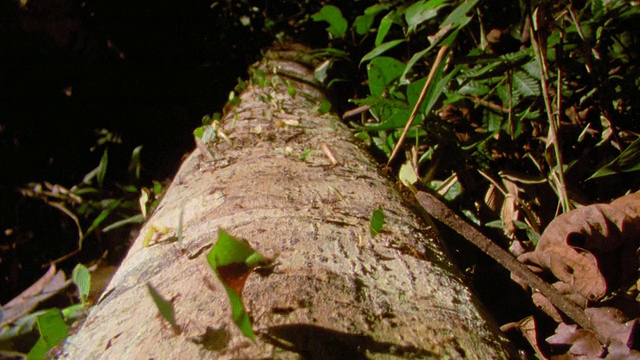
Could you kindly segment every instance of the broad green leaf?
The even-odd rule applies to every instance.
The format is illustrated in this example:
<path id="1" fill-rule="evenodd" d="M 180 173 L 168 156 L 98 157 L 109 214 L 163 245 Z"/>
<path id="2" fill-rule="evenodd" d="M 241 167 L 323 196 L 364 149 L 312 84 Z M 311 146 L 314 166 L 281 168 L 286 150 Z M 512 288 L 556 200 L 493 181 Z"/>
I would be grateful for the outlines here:
<path id="1" fill-rule="evenodd" d="M 357 17 L 356 18 L 353 25 L 358 35 L 364 35 L 368 32 L 372 25 L 375 18 L 375 15 L 368 15 L 364 14 L 366 15 L 361 15 Z"/>
<path id="2" fill-rule="evenodd" d="M 331 5 L 326 5 L 317 13 L 312 15 L 312 19 L 317 22 L 321 21 L 325 21 L 330 24 L 327 30 L 334 38 L 339 38 L 343 36 L 348 28 L 348 24 L 346 20 L 343 16 L 339 8 L 335 6 Z"/>
<path id="3" fill-rule="evenodd" d="M 159 293 L 151 284 L 147 283 L 147 287 L 150 294 L 160 314 L 171 326 L 175 333 L 179 333 L 180 329 L 176 321 L 174 307 L 172 301 L 164 299 Z"/>
<path id="4" fill-rule="evenodd" d="M 406 41 L 405 39 L 396 39 L 398 40 L 393 40 L 382 44 L 378 46 L 368 53 L 361 59 L 360 64 L 361 64 L 366 61 L 373 59 L 382 54 L 388 50 Z"/>
<path id="5" fill-rule="evenodd" d="M 240 329 L 245 336 L 251 339 L 256 339 L 251 327 L 250 320 L 242 302 L 241 294 L 246 280 L 248 276 L 254 267 L 266 262 L 265 258 L 254 250 L 247 242 L 233 237 L 224 230 L 220 229 L 217 241 L 207 256 L 207 261 L 223 285 L 227 293 L 232 310 L 232 317 L 235 323 Z"/>
<path id="6" fill-rule="evenodd" d="M 91 288 L 91 275 L 89 271 L 85 266 L 81 264 L 77 264 L 72 273 L 72 280 L 78 289 L 80 299 L 83 304 L 87 302 L 88 298 Z"/>
<path id="7" fill-rule="evenodd" d="M 639 171 L 640 169 L 640 137 L 633 142 L 617 157 L 609 163 L 599 169 L 586 180 L 617 174 Z"/>
<path id="8" fill-rule="evenodd" d="M 58 345 L 63 340 L 67 338 L 68 334 L 68 330 L 61 313 L 58 309 L 52 309 L 37 317 L 37 322 L 40 338 L 28 354 L 28 359 L 44 359 L 50 349 Z"/>
<path id="9" fill-rule="evenodd" d="M 367 65 L 370 92 L 374 96 L 382 96 L 387 86 L 401 75 L 404 69 L 405 64 L 391 57 L 376 57 Z"/>
<path id="10" fill-rule="evenodd" d="M 407 31 L 409 34 L 414 33 L 417 27 L 424 22 L 437 16 L 439 9 L 445 6 L 445 0 L 423 0 L 416 2 L 410 6 L 405 11 L 405 20 L 408 25 L 408 29 Z"/>
<path id="11" fill-rule="evenodd" d="M 370 227 L 371 235 L 375 237 L 378 234 L 382 231 L 383 226 L 385 222 L 385 218 L 383 210 L 381 207 L 380 207 L 373 211 L 370 222 Z"/>

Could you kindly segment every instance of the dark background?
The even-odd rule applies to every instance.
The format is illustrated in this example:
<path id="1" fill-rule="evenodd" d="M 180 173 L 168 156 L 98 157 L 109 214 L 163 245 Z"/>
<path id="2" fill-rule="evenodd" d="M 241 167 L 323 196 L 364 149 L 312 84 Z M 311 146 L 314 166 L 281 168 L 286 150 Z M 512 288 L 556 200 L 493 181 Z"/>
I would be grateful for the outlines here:
<path id="1" fill-rule="evenodd" d="M 15 190 L 26 183 L 47 181 L 69 187 L 82 181 L 83 176 L 97 166 L 103 151 L 89 151 L 96 142 L 96 130 L 104 128 L 122 137 L 123 144 L 110 150 L 107 180 L 111 183 L 126 183 L 128 161 L 134 148 L 142 144 L 142 179 L 138 185 L 147 185 L 151 179 L 163 180 L 173 176 L 184 154 L 194 149 L 192 130 L 201 124 L 202 116 L 220 110 L 239 77 L 245 78 L 247 67 L 259 57 L 261 48 L 269 45 L 271 37 L 260 30 L 255 18 L 250 27 L 239 24 L 237 13 L 252 14 L 246 2 L 223 2 L 212 8 L 212 1 L 32 0 L 21 6 L 16 0 L 2 0 L 0 22 L 0 302 L 4 303 L 44 273 L 48 262 L 77 248 L 77 232 L 71 219 L 40 200 L 24 198 Z M 69 267 L 83 259 L 74 258 L 69 261 Z"/>

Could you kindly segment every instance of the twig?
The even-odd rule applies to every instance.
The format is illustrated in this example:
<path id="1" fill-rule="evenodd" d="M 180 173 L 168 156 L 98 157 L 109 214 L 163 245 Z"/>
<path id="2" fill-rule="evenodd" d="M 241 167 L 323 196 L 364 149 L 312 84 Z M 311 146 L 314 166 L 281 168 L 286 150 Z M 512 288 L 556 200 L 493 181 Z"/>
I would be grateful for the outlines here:
<path id="1" fill-rule="evenodd" d="M 550 302 L 584 329 L 590 330 L 595 332 L 594 328 L 590 320 L 583 310 L 564 296 L 556 289 L 541 279 L 525 265 L 519 262 L 516 258 L 493 242 L 458 216 L 441 201 L 434 196 L 426 192 L 418 191 L 416 197 L 419 204 L 425 212 L 444 224 L 465 238 L 508 270 L 514 275 L 521 279 L 530 287 L 537 290 L 543 295 L 548 298 Z"/>
<path id="2" fill-rule="evenodd" d="M 387 163 L 387 166 L 390 165 L 393 160 L 402 146 L 405 139 L 409 130 L 426 95 L 428 89 L 433 81 L 434 76 L 437 68 L 444 58 L 449 49 L 449 45 L 443 45 L 440 49 L 432 66 L 429 74 L 426 81 L 421 93 L 416 103 L 404 129 Z"/>
<path id="3" fill-rule="evenodd" d="M 555 118 L 548 90 L 548 86 L 547 79 L 549 74 L 545 55 L 539 44 L 538 34 L 530 27 L 531 37 L 531 42 L 540 67 L 542 93 L 549 123 L 549 132 L 546 140 L 548 149 L 550 142 L 553 147 L 555 159 L 555 164 L 548 163 L 551 167 L 552 177 L 556 183 L 555 188 L 564 212 L 570 211 L 570 205 L 567 193 L 565 180 L 564 178 L 563 159 L 558 136 L 558 125 L 559 121 L 555 120 L 560 116 L 557 113 Z"/>
<path id="4" fill-rule="evenodd" d="M 345 112 L 342 117 L 344 119 L 363 113 L 369 110 L 372 107 L 369 105 L 365 105 L 361 106 L 351 110 Z"/>

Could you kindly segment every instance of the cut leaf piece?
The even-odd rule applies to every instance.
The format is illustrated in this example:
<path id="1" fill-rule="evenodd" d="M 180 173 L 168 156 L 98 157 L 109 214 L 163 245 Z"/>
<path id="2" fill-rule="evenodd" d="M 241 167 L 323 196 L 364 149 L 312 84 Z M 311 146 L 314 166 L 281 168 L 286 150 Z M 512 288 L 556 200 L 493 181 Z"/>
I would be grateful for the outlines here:
<path id="1" fill-rule="evenodd" d="M 348 27 L 348 24 L 346 20 L 343 16 L 339 8 L 335 6 L 331 5 L 325 5 L 319 12 L 312 15 L 312 19 L 317 22 L 320 21 L 325 21 L 330 24 L 327 30 L 333 37 L 338 38 L 342 37 L 345 33 Z"/>
<path id="2" fill-rule="evenodd" d="M 244 307 L 241 296 L 242 291 L 246 280 L 253 268 L 261 264 L 266 263 L 266 259 L 258 253 L 245 241 L 237 239 L 230 235 L 224 230 L 220 229 L 217 241 L 207 256 L 207 261 L 223 285 L 227 293 L 232 309 L 232 317 L 234 322 L 240 329 L 245 336 L 253 340 L 255 336 L 252 330 L 249 316 Z"/>
<path id="3" fill-rule="evenodd" d="M 371 218 L 370 227 L 371 233 L 374 237 L 382 231 L 383 226 L 385 222 L 385 218 L 383 210 L 380 206 L 379 208 L 373 211 Z"/>

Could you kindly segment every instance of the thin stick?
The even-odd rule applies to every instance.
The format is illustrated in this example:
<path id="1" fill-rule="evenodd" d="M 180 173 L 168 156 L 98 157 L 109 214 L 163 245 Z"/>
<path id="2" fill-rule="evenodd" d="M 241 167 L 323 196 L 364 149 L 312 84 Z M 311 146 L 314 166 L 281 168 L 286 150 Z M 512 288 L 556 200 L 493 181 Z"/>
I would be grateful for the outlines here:
<path id="1" fill-rule="evenodd" d="M 449 49 L 449 45 L 443 45 L 440 49 L 428 76 L 426 82 L 409 118 L 401 136 L 398 141 L 386 165 L 389 166 L 399 151 L 407 135 L 408 131 L 411 126 L 424 99 L 426 95 L 427 91 L 431 84 L 437 68 L 444 58 Z"/>
<path id="2" fill-rule="evenodd" d="M 530 287 L 537 290 L 543 295 L 548 298 L 550 302 L 584 329 L 595 331 L 590 320 L 583 310 L 577 305 L 568 299 L 556 289 L 541 279 L 525 265 L 521 263 L 509 253 L 500 247 L 469 224 L 458 216 L 441 201 L 434 196 L 426 192 L 418 191 L 416 197 L 419 204 L 426 213 L 447 226 L 465 238 L 508 270 L 523 281 Z"/>

